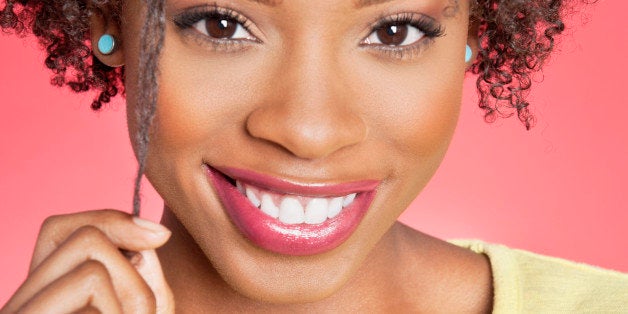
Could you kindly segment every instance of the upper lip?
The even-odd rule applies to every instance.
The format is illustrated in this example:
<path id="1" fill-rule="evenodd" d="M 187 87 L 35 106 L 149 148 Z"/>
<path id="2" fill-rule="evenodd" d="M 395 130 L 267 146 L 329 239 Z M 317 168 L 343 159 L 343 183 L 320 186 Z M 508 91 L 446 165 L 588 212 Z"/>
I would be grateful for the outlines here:
<path id="1" fill-rule="evenodd" d="M 233 179 L 265 189 L 286 194 L 292 194 L 306 196 L 340 196 L 355 193 L 366 192 L 374 190 L 379 184 L 379 180 L 363 180 L 340 183 L 302 183 L 258 173 L 251 170 L 227 167 L 213 167 L 218 171 Z"/>

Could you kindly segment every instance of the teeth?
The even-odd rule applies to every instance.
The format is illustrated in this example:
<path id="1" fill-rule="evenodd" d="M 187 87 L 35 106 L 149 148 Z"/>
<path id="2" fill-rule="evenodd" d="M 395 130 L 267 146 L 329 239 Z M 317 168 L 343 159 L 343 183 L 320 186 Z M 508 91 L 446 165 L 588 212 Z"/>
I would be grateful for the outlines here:
<path id="1" fill-rule="evenodd" d="M 305 217 L 302 205 L 300 203 L 298 200 L 292 197 L 285 197 L 280 206 L 279 211 L 279 220 L 284 223 L 289 224 L 299 224 L 304 222 Z"/>
<path id="2" fill-rule="evenodd" d="M 237 188 L 241 193 L 245 194 L 245 190 L 241 182 L 240 181 L 236 181 L 236 186 Z"/>
<path id="3" fill-rule="evenodd" d="M 339 215 L 343 209 L 352 204 L 356 196 L 356 192 L 345 196 L 323 198 L 323 197 L 314 198 L 305 196 L 288 196 L 262 190 L 256 187 L 236 181 L 236 186 L 239 191 L 247 197 L 252 204 L 268 216 L 278 219 L 283 223 L 288 224 L 299 224 L 303 223 L 312 224 L 319 224 L 324 222 Z"/>
<path id="4" fill-rule="evenodd" d="M 246 190 L 246 195 L 247 197 L 255 207 L 259 207 L 261 205 L 261 201 L 259 199 L 251 188 L 247 187 Z"/>
<path id="5" fill-rule="evenodd" d="M 343 207 L 346 207 L 350 205 L 354 200 L 356 196 L 356 193 L 353 193 L 349 195 L 345 197 L 344 196 L 343 203 Z"/>
<path id="6" fill-rule="evenodd" d="M 323 198 L 313 198 L 308 204 L 305 210 L 305 222 L 309 224 L 319 224 L 323 222 L 327 219 L 328 213 L 328 200 Z"/>
<path id="7" fill-rule="evenodd" d="M 328 212 L 328 218 L 333 218 L 337 216 L 341 211 L 343 207 L 342 205 L 343 203 L 343 197 L 337 197 L 332 199 L 329 203 Z"/>
<path id="8" fill-rule="evenodd" d="M 278 218 L 279 216 L 279 209 L 274 203 L 271 196 L 268 194 L 263 194 L 262 197 L 260 210 L 270 216 L 274 218 Z"/>

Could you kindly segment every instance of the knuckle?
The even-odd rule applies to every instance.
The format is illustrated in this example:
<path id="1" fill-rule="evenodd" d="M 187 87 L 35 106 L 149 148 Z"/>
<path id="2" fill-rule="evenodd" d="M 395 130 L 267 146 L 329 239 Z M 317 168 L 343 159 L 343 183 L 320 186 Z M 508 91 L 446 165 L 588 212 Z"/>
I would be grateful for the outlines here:
<path id="1" fill-rule="evenodd" d="M 77 271 L 81 277 L 85 279 L 86 283 L 91 287 L 97 287 L 101 286 L 105 282 L 109 282 L 111 279 L 108 271 L 105 265 L 99 261 L 95 260 L 87 260 L 77 267 Z"/>
<path id="2" fill-rule="evenodd" d="M 75 248 L 83 249 L 92 252 L 96 251 L 109 252 L 114 247 L 105 233 L 96 227 L 90 225 L 86 225 L 80 227 L 74 231 L 66 241 L 67 244 Z"/>
<path id="3" fill-rule="evenodd" d="M 95 242 L 99 242 L 107 238 L 105 234 L 101 230 L 94 226 L 88 225 L 84 225 L 86 226 L 82 226 L 75 230 L 71 237 L 71 238 L 80 240 L 88 243 L 89 244 L 94 244 Z"/>
<path id="4" fill-rule="evenodd" d="M 52 216 L 48 216 L 43 222 L 42 225 L 42 229 L 49 227 L 55 224 L 56 222 L 60 217 L 60 215 L 50 215 Z"/>
<path id="5" fill-rule="evenodd" d="M 47 235 L 53 233 L 56 228 L 58 224 L 65 216 L 66 215 L 53 215 L 48 217 L 43 221 L 43 222 L 40 228 L 40 235 Z"/>

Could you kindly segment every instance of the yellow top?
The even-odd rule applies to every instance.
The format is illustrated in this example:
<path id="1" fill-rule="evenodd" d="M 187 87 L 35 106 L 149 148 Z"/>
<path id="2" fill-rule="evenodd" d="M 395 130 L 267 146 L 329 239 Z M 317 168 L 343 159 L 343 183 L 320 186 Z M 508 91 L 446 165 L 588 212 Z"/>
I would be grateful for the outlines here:
<path id="1" fill-rule="evenodd" d="M 577 263 L 557 258 L 544 256 L 521 250 L 508 248 L 502 245 L 489 244 L 474 240 L 453 240 L 454 244 L 488 256 L 492 267 L 494 294 L 493 313 L 628 313 L 628 274 L 607 270 L 584 264 Z"/>

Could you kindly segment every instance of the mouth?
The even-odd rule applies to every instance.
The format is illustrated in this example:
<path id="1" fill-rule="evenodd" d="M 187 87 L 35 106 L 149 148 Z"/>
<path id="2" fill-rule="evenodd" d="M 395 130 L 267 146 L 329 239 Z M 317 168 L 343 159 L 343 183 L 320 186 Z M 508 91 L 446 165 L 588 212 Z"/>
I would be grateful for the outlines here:
<path id="1" fill-rule="evenodd" d="M 243 235 L 259 247 L 276 253 L 290 255 L 311 255 L 327 252 L 342 244 L 356 229 L 370 206 L 379 182 L 374 180 L 356 181 L 338 184 L 302 184 L 264 175 L 247 170 L 230 168 L 215 168 L 206 165 L 208 178 L 214 187 L 230 219 Z"/>

